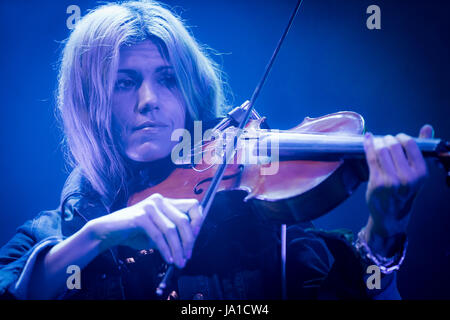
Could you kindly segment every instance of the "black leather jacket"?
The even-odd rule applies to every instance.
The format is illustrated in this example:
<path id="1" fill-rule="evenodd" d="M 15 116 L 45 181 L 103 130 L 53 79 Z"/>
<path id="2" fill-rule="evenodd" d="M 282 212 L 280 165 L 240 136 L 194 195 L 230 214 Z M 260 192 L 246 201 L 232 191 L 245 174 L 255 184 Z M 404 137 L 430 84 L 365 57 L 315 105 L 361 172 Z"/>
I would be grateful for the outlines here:
<path id="1" fill-rule="evenodd" d="M 218 197 L 197 239 L 192 258 L 170 289 L 176 292 L 171 296 L 181 299 L 281 299 L 280 245 L 278 228 L 257 218 L 250 206 L 241 201 L 242 193 Z M 382 289 L 368 290 L 365 283 L 366 266 L 352 245 L 352 234 L 347 231 L 328 232 L 315 229 L 311 223 L 288 226 L 287 233 L 287 291 L 289 299 L 370 299 L 374 298 L 395 299 L 400 298 L 396 288 L 396 275 L 382 277 Z M 56 244 L 77 231 L 88 221 L 104 215 L 108 212 L 79 170 L 75 169 L 68 178 L 63 190 L 61 206 L 57 209 L 43 212 L 17 229 L 15 236 L 0 250 L 0 297 L 27 299 L 28 279 L 37 258 Z M 164 272 L 164 265 L 157 251 L 151 250 L 139 253 L 119 246 L 105 252 L 92 261 L 81 273 L 81 289 L 66 290 L 58 297 L 63 299 L 155 299 L 154 290 Z"/>

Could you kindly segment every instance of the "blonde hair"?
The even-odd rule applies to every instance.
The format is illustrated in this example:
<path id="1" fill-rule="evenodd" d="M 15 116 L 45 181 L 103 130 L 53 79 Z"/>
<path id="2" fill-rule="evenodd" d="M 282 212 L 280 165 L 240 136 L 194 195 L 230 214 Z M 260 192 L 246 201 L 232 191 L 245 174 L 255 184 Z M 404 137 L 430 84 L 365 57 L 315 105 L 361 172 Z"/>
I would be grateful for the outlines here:
<path id="1" fill-rule="evenodd" d="M 103 5 L 91 11 L 78 22 L 66 42 L 60 64 L 57 98 L 57 108 L 59 117 L 63 125 L 68 164 L 72 167 L 79 167 L 94 189 L 107 207 L 111 205 L 122 188 L 127 188 L 128 170 L 123 157 L 114 138 L 112 124 L 112 95 L 116 79 L 120 48 L 125 45 L 132 45 L 147 39 L 157 40 L 160 47 L 174 68 L 178 85 L 185 102 L 188 114 L 192 120 L 207 120 L 219 116 L 225 105 L 221 73 L 215 62 L 209 58 L 205 48 L 199 45 L 186 28 L 180 18 L 157 2 L 153 1 L 133 1 L 123 3 Z"/>

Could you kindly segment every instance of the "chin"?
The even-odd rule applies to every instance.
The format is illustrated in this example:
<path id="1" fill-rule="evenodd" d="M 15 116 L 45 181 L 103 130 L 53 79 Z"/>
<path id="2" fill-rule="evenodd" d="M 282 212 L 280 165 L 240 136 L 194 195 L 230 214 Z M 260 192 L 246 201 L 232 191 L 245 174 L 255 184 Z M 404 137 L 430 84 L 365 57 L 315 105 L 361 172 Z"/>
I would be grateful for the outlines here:
<path id="1" fill-rule="evenodd" d="M 127 151 L 126 153 L 129 159 L 138 162 L 151 162 L 162 159 L 170 155 L 171 149 L 166 146 L 164 147 L 155 146 L 153 143 L 145 143 L 145 144 Z"/>

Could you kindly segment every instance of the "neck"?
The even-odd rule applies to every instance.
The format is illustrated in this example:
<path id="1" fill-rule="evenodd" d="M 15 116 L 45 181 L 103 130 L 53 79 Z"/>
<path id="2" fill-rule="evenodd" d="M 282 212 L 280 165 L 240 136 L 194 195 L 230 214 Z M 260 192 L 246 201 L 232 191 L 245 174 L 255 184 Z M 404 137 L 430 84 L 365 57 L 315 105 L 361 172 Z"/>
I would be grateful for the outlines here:
<path id="1" fill-rule="evenodd" d="M 132 169 L 132 178 L 130 184 L 131 184 L 130 188 L 133 190 L 144 188 L 157 184 L 161 182 L 168 177 L 175 167 L 171 160 L 170 156 L 150 162 L 139 162 L 128 160 L 129 163 Z"/>
<path id="2" fill-rule="evenodd" d="M 276 146 L 276 150 L 278 150 L 280 159 L 287 160 L 307 160 L 330 161 L 335 161 L 352 158 L 365 158 L 363 141 L 364 137 L 359 135 L 337 135 L 315 134 L 310 134 L 291 132 L 278 132 L 272 133 L 268 131 L 266 136 L 263 134 L 260 139 L 261 146 Z M 439 157 L 442 153 L 446 153 L 448 148 L 442 140 L 436 139 L 414 138 L 423 155 L 427 157 Z M 374 136 L 374 139 L 382 138 L 382 136 Z"/>

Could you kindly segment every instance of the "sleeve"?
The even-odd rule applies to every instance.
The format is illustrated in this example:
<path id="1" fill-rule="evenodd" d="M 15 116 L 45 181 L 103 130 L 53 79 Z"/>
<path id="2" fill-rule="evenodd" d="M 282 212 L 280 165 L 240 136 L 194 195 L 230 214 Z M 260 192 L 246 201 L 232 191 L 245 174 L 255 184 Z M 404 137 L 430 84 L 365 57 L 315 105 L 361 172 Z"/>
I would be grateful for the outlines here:
<path id="1" fill-rule="evenodd" d="M 380 289 L 369 289 L 367 281 L 371 274 L 367 272 L 368 265 L 363 260 L 353 245 L 353 235 L 351 231 L 345 230 L 326 231 L 313 229 L 308 231 L 316 235 L 325 241 L 328 249 L 333 257 L 334 261 L 325 279 L 322 283 L 318 292 L 318 299 L 348 299 L 397 300 L 401 298 L 397 288 L 396 273 L 386 275 L 380 274 Z"/>
<path id="2" fill-rule="evenodd" d="M 62 240 L 60 224 L 60 217 L 59 213 L 52 211 L 46 211 L 41 213 L 35 218 L 28 221 L 18 228 L 13 238 L 6 243 L 0 250 L 0 299 L 9 299 L 26 298 L 26 290 L 31 273 L 38 257 Z"/>
<path id="3" fill-rule="evenodd" d="M 287 293 L 289 299 L 316 299 L 323 283 L 327 277 L 334 262 L 333 256 L 327 246 L 326 242 L 321 238 L 314 234 L 309 232 L 300 225 L 294 225 L 287 228 L 287 248 L 286 273 L 288 278 L 287 285 Z"/>

